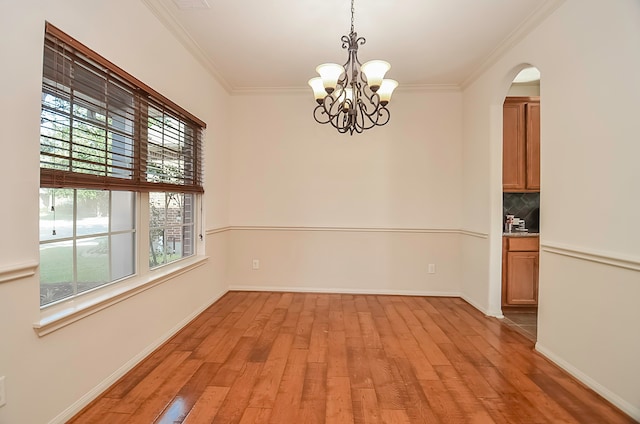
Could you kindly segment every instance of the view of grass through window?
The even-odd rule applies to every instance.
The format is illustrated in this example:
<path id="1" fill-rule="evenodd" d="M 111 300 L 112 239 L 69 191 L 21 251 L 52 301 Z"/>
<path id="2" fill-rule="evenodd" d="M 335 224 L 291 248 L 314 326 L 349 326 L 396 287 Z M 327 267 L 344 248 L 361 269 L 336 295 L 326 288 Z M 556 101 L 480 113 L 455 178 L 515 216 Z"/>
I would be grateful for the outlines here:
<path id="1" fill-rule="evenodd" d="M 132 192 L 40 188 L 40 261 L 41 305 L 46 305 L 128 276 L 135 272 L 134 259 L 135 245 L 134 214 L 135 196 Z"/>

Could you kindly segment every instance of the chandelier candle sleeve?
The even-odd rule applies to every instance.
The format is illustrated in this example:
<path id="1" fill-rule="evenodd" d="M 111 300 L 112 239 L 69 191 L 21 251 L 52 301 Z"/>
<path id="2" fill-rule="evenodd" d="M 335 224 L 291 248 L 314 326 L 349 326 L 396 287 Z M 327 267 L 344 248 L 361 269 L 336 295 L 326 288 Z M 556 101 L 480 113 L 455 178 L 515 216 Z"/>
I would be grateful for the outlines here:
<path id="1" fill-rule="evenodd" d="M 381 85 L 377 92 L 380 98 L 380 103 L 384 106 L 386 106 L 390 100 L 394 89 L 398 86 L 398 82 L 394 80 L 390 79 L 383 79 Z"/>
<path id="2" fill-rule="evenodd" d="M 313 89 L 315 98 L 318 103 L 321 104 L 324 98 L 327 94 L 321 77 L 314 77 L 308 81 L 309 86 Z"/>
<path id="3" fill-rule="evenodd" d="M 325 63 L 318 66 L 316 70 L 320 76 L 311 79 L 307 82 L 313 90 L 315 100 L 317 104 L 313 113 L 314 118 L 318 123 L 325 124 L 329 123 L 341 133 L 361 133 L 365 130 L 388 123 L 390 116 L 387 106 L 390 101 L 393 91 L 398 85 L 397 81 L 385 78 L 386 73 L 390 70 L 391 66 L 388 62 L 381 60 L 372 60 L 362 64 L 358 58 L 358 48 L 366 43 L 366 39 L 358 36 L 354 29 L 354 0 L 351 0 L 351 26 L 350 33 L 341 37 L 342 47 L 348 51 L 347 61 L 342 65 L 331 63 Z"/>
<path id="4" fill-rule="evenodd" d="M 326 64 L 319 65 L 316 69 L 320 76 L 323 83 L 324 88 L 327 94 L 331 94 L 335 89 L 337 84 L 340 77 L 344 72 L 344 68 L 340 65 L 332 63 L 324 63 Z"/>
<path id="5" fill-rule="evenodd" d="M 379 88 L 383 80 L 385 75 L 389 70 L 391 66 L 388 62 L 380 60 L 374 60 L 364 63 L 361 67 L 361 71 L 365 74 L 368 84 L 372 91 L 376 92 Z"/>

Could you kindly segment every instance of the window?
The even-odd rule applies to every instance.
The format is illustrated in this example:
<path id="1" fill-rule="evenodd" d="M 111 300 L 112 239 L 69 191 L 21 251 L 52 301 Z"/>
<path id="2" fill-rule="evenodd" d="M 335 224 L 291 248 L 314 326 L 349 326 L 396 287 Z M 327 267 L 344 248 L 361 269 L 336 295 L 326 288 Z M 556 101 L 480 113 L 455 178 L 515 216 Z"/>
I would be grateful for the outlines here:
<path id="1" fill-rule="evenodd" d="M 40 246 L 41 306 L 90 290 L 134 274 L 135 232 L 134 192 L 63 189 L 40 189 Z"/>
<path id="2" fill-rule="evenodd" d="M 162 192 L 149 193 L 150 221 L 150 238 L 149 267 L 153 268 L 194 254 L 195 243 L 194 232 L 194 198 L 192 194 Z"/>
<path id="3" fill-rule="evenodd" d="M 204 123 L 132 76 L 51 25 L 47 23 L 44 44 L 40 148 L 40 216 L 41 306 L 48 305 L 195 254 L 196 205 L 203 190 L 202 143 Z M 143 231 L 134 226 L 144 216 Z M 149 244 L 149 249 L 135 249 Z"/>

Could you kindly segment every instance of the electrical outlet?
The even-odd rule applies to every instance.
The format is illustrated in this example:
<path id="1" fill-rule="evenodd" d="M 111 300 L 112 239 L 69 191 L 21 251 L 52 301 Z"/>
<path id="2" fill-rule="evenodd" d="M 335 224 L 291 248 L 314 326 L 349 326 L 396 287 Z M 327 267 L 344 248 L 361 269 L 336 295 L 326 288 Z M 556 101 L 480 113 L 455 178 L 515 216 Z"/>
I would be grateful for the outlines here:
<path id="1" fill-rule="evenodd" d="M 435 264 L 428 264 L 428 273 L 430 274 L 434 274 L 436 273 L 436 269 Z"/>
<path id="2" fill-rule="evenodd" d="M 0 407 L 4 406 L 6 403 L 5 381 L 5 377 L 3 376 L 2 376 L 0 378 Z"/>
<path id="3" fill-rule="evenodd" d="M 258 270 L 260 267 L 260 263 L 259 259 L 253 259 L 252 264 L 252 269 L 254 270 Z"/>

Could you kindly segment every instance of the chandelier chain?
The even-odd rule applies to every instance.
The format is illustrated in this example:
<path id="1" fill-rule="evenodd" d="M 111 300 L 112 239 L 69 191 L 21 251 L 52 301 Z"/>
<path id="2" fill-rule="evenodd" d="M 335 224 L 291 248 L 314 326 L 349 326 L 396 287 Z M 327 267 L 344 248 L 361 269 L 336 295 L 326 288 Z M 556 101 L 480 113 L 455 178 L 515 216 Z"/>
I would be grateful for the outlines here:
<path id="1" fill-rule="evenodd" d="M 355 10 L 354 5 L 354 0 L 351 0 L 351 29 L 350 33 L 354 33 L 354 14 Z"/>

